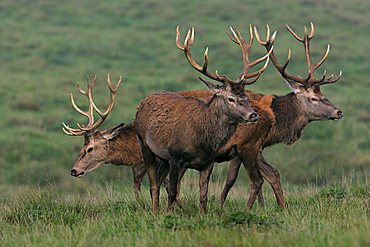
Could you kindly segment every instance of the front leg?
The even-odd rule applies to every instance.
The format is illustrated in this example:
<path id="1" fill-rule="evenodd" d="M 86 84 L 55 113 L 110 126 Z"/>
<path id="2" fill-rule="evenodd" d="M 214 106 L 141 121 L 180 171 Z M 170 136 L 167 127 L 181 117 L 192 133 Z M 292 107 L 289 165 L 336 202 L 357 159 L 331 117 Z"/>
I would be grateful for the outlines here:
<path id="1" fill-rule="evenodd" d="M 207 207 L 208 193 L 208 189 L 210 177 L 213 169 L 214 163 L 212 162 L 205 170 L 201 170 L 200 173 L 199 180 L 200 198 L 199 197 L 200 205 L 200 213 L 202 214 L 206 214 L 207 212 Z"/>
<path id="2" fill-rule="evenodd" d="M 261 151 L 258 156 L 258 165 L 261 171 L 263 176 L 270 184 L 274 192 L 275 196 L 276 199 L 279 206 L 284 209 L 285 207 L 285 201 L 281 184 L 280 179 L 280 175 L 278 171 L 274 168 L 265 160 Z"/>

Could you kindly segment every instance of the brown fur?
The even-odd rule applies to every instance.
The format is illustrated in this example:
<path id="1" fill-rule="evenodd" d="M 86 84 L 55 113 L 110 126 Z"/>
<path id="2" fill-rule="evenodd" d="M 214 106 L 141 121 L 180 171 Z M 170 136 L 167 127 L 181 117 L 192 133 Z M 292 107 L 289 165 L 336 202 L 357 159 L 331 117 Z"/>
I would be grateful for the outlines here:
<path id="1" fill-rule="evenodd" d="M 267 96 L 255 94 L 249 91 L 248 94 L 253 94 L 252 98 L 256 100 L 250 100 L 250 102 L 253 107 L 259 114 L 259 119 L 257 124 L 239 124 L 235 133 L 224 146 L 217 150 L 215 162 L 222 162 L 237 158 L 249 166 L 246 167 L 251 180 L 251 185 L 252 191 L 247 204 L 250 209 L 259 191 L 263 181 L 257 167 L 257 158 L 263 143 L 269 132 L 272 125 L 275 121 L 271 109 L 272 96 L 267 95 Z M 188 97 L 192 96 L 197 98 L 201 98 L 205 101 L 209 100 L 212 96 L 211 92 L 204 90 L 193 90 L 189 91 L 184 91 L 177 93 Z M 180 174 L 185 174 L 183 170 Z"/>
<path id="2" fill-rule="evenodd" d="M 108 147 L 108 158 L 107 162 L 117 165 L 131 166 L 135 166 L 143 163 L 143 159 L 139 142 L 139 140 L 133 125 L 130 124 L 120 131 L 119 135 L 109 142 Z"/>
<path id="3" fill-rule="evenodd" d="M 76 160 L 71 172 L 75 176 L 80 177 L 93 170 L 105 163 L 109 163 L 119 165 L 138 167 L 143 164 L 143 159 L 139 142 L 136 132 L 132 124 L 128 125 L 121 124 L 104 130 L 93 130 L 85 134 L 85 140 L 79 156 Z M 139 182 L 134 176 L 135 184 L 135 191 L 140 191 L 141 177 Z M 136 175 L 139 172 L 135 172 Z"/>
<path id="4" fill-rule="evenodd" d="M 217 88 L 216 93 L 210 93 L 209 99 L 201 100 L 195 97 L 189 97 L 174 93 L 159 93 L 153 94 L 144 99 L 141 103 L 136 114 L 135 125 L 141 144 L 144 160 L 150 181 L 153 207 L 153 211 L 157 211 L 159 200 L 159 192 L 156 179 L 155 157 L 165 160 L 169 162 L 169 181 L 170 179 L 169 205 L 171 208 L 176 198 L 179 169 L 192 168 L 200 171 L 200 212 L 206 213 L 207 193 L 210 174 L 212 171 L 213 161 L 217 154 L 217 150 L 225 144 L 235 131 L 237 122 L 245 121 L 251 119 L 251 113 L 255 114 L 250 107 L 244 92 L 238 96 L 229 86 L 223 88 Z"/>
<path id="5" fill-rule="evenodd" d="M 246 91 L 252 107 L 257 111 L 260 117 L 259 121 L 255 125 L 239 124 L 236 132 L 230 140 L 219 150 L 216 158 L 216 162 L 221 162 L 231 160 L 229 167 L 228 175 L 224 189 L 221 196 L 222 203 L 224 202 L 229 191 L 235 182 L 241 163 L 243 162 L 251 180 L 252 191 L 248 206 L 251 206 L 253 194 L 263 181 L 254 181 L 253 161 L 251 159 L 256 158 L 259 167 L 263 176 L 270 184 L 275 194 L 279 206 L 285 208 L 285 202 L 281 185 L 279 172 L 268 163 L 267 163 L 262 154 L 263 148 L 282 142 L 286 144 L 291 145 L 299 139 L 302 131 L 311 120 L 312 113 L 306 113 L 305 109 L 302 109 L 302 104 L 299 100 L 297 95 L 293 93 L 283 96 L 278 96 L 258 94 L 251 91 Z M 203 98 L 210 97 L 210 92 L 203 90 L 192 90 L 188 91 L 179 92 L 179 94 Z M 337 108 L 328 101 L 321 93 L 316 91 L 325 103 L 329 109 L 326 112 L 336 114 Z M 261 206 L 263 204 L 263 196 L 261 192 L 258 195 Z M 252 168 L 250 164 L 252 161 Z"/>
<path id="6" fill-rule="evenodd" d="M 279 143 L 284 143 L 290 146 L 299 139 L 303 130 L 310 121 L 335 119 L 339 119 L 343 116 L 341 111 L 321 94 L 319 88 L 306 88 L 299 91 L 282 96 L 265 96 L 270 99 L 266 102 L 271 102 L 270 105 L 269 115 L 275 116 L 272 123 L 272 127 L 267 137 L 262 144 L 262 148 L 259 153 L 257 159 L 258 165 L 264 178 L 267 179 L 273 189 L 277 201 L 280 207 L 285 208 L 285 202 L 281 185 L 279 172 L 268 163 L 264 158 L 262 152 L 263 148 Z M 225 186 L 221 195 L 221 201 L 224 202 L 228 193 L 235 181 L 242 161 L 238 160 L 230 162 L 228 174 Z M 253 94 L 249 94 L 251 98 L 261 102 L 264 96 Z M 260 190 L 258 197 L 260 205 L 264 205 L 262 192 Z M 314 102 L 311 100 L 313 97 L 318 100 Z M 253 106 L 253 99 L 250 104 Z M 263 105 L 267 107 L 269 103 Z"/>

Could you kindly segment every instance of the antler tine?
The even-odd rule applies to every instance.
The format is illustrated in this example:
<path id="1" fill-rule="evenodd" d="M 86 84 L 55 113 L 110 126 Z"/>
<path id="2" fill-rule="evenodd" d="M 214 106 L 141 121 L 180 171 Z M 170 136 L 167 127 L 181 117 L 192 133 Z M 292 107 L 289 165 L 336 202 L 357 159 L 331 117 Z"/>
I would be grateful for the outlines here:
<path id="1" fill-rule="evenodd" d="M 323 80 L 317 83 L 314 84 L 318 86 L 319 86 L 327 84 L 331 84 L 336 82 L 340 79 L 342 75 L 342 71 L 340 71 L 338 75 L 335 79 L 332 79 L 334 75 L 332 74 L 329 78 L 325 78 L 325 76 Z"/>
<path id="2" fill-rule="evenodd" d="M 313 22 L 310 22 L 310 27 L 311 31 L 309 35 L 308 36 L 309 39 L 312 39 L 314 35 L 314 30 L 315 32 L 314 27 L 314 26 Z"/>
<path id="3" fill-rule="evenodd" d="M 208 66 L 209 57 L 208 56 L 208 46 L 206 49 L 204 53 L 203 63 L 202 66 L 197 63 L 192 56 L 191 51 L 191 47 L 194 41 L 194 36 L 195 36 L 193 27 L 189 30 L 185 39 L 184 44 L 181 44 L 180 39 L 180 35 L 179 26 L 177 26 L 176 31 L 176 43 L 177 47 L 181 50 L 184 51 L 186 57 L 191 66 L 198 71 L 211 79 L 221 82 L 226 85 L 229 83 L 229 79 L 225 76 L 223 75 L 219 75 L 216 73 L 212 73 L 207 70 Z"/>
<path id="4" fill-rule="evenodd" d="M 89 107 L 88 111 L 84 111 L 76 105 L 72 92 L 71 94 L 71 102 L 75 110 L 84 116 L 88 117 L 88 123 L 86 126 L 82 126 L 78 124 L 77 125 L 79 129 L 74 129 L 64 124 L 64 128 L 73 135 L 82 135 L 91 129 L 91 125 L 92 127 L 94 123 L 94 119 L 93 110 L 94 108 L 92 100 L 92 90 L 95 85 L 96 79 L 96 74 L 93 79 L 92 83 L 89 83 L 89 81 L 87 78 L 87 87 L 88 87 L 87 91 L 83 90 L 80 86 L 78 82 L 77 84 L 78 90 L 79 92 L 87 97 L 89 101 Z"/>
<path id="5" fill-rule="evenodd" d="M 176 30 L 176 44 L 179 49 L 184 51 L 184 47 L 181 42 L 180 40 L 180 36 L 179 25 L 177 25 Z"/>
<path id="6" fill-rule="evenodd" d="M 243 77 L 244 79 L 244 72 L 247 67 L 249 63 L 249 55 L 248 57 L 253 41 L 253 37 L 252 32 L 250 36 L 249 42 L 246 42 L 244 38 L 242 36 L 238 29 L 235 28 L 236 32 L 230 25 L 230 29 L 234 37 L 234 38 L 229 34 L 227 32 L 228 37 L 235 43 L 240 46 L 242 50 L 243 62 L 243 70 L 240 76 L 239 77 L 240 81 Z M 251 24 L 250 26 L 250 32 L 251 30 Z"/>
<path id="7" fill-rule="evenodd" d="M 314 73 L 326 60 L 330 52 L 330 45 L 328 44 L 325 54 L 317 64 L 313 64 L 311 60 L 310 41 L 313 37 L 315 33 L 314 25 L 313 22 L 310 22 L 310 33 L 308 34 L 306 26 L 304 26 L 304 38 L 299 37 L 287 24 L 286 26 L 290 33 L 299 41 L 303 43 L 305 51 L 305 54 L 308 66 L 308 75 L 306 79 L 305 80 L 305 86 L 310 87 L 315 86 L 313 85 L 319 86 L 321 85 L 333 83 L 339 80 L 341 76 L 341 72 L 338 77 L 333 80 L 333 75 L 326 79 L 326 70 L 324 73 L 322 78 L 320 79 L 314 77 Z"/>
<path id="8" fill-rule="evenodd" d="M 194 41 L 194 28 L 189 30 L 185 39 L 184 44 L 180 43 L 180 35 L 179 26 L 176 27 L 176 44 L 178 48 L 184 52 L 186 57 L 191 66 L 201 73 L 211 79 L 216 80 L 226 85 L 234 84 L 235 85 L 245 84 L 250 84 L 256 81 L 261 74 L 266 69 L 268 61 L 269 53 L 261 58 L 257 59 L 253 62 L 249 62 L 248 55 L 253 42 L 253 32 L 251 24 L 249 27 L 250 37 L 249 42 L 246 42 L 238 30 L 231 27 L 230 28 L 232 35 L 227 33 L 228 37 L 242 48 L 243 56 L 243 64 L 244 62 L 243 70 L 241 74 L 237 80 L 230 80 L 227 76 L 216 73 L 212 73 L 207 70 L 208 66 L 209 57 L 208 56 L 208 46 L 204 53 L 204 60 L 202 66 L 197 63 L 192 56 L 190 50 L 192 45 Z M 248 74 L 248 71 L 254 66 L 264 61 L 266 61 L 265 65 L 259 70 L 255 72 Z M 258 77 L 251 81 L 246 80 L 249 78 L 253 78 Z"/>
<path id="9" fill-rule="evenodd" d="M 303 42 L 304 39 L 297 35 L 291 27 L 287 24 L 285 24 L 285 25 L 288 30 L 298 41 Z"/>
<path id="10" fill-rule="evenodd" d="M 280 64 L 275 55 L 273 49 L 270 53 L 270 57 L 272 62 L 277 69 L 280 73 L 285 79 L 297 81 L 303 83 L 305 83 L 305 79 L 299 76 L 292 75 L 285 71 L 290 61 L 291 57 L 291 51 L 289 48 L 287 58 L 284 64 Z M 261 40 L 261 39 L 256 26 L 255 25 L 254 30 L 258 43 L 264 46 L 267 50 L 271 49 L 274 43 L 276 36 L 276 30 L 270 38 L 270 29 L 268 25 L 266 25 L 267 29 L 266 41 Z"/>
<path id="11" fill-rule="evenodd" d="M 63 122 L 62 123 L 63 127 L 62 128 L 63 132 L 71 136 L 77 136 L 82 135 L 86 132 L 85 131 L 74 129 L 70 127 Z"/>
<path id="12" fill-rule="evenodd" d="M 110 101 L 105 111 L 103 112 L 98 108 L 91 97 L 91 103 L 96 112 L 98 113 L 101 118 L 94 124 L 90 127 L 93 129 L 95 129 L 99 127 L 110 113 L 112 111 L 115 101 L 116 97 L 116 93 L 118 90 L 118 88 L 122 81 L 122 77 L 121 75 L 115 86 L 112 82 L 109 74 L 107 74 L 107 83 L 110 90 Z"/>
<path id="13" fill-rule="evenodd" d="M 328 44 L 327 49 L 324 55 L 320 61 L 313 67 L 313 71 L 314 71 L 319 67 L 322 65 L 322 64 L 327 58 L 329 54 L 330 50 L 330 44 Z"/>
<path id="14" fill-rule="evenodd" d="M 91 83 L 87 82 L 87 87 L 88 87 L 87 91 L 83 90 L 78 83 L 78 88 L 79 92 L 87 97 L 89 102 L 89 107 L 88 111 L 84 111 L 79 108 L 74 101 L 73 95 L 71 92 L 71 101 L 74 108 L 81 114 L 87 117 L 89 121 L 87 125 L 80 125 L 78 122 L 77 125 L 78 129 L 72 128 L 62 122 L 62 129 L 66 134 L 74 136 L 84 135 L 84 134 L 97 128 L 102 124 L 105 119 L 109 114 L 113 108 L 117 91 L 119 86 L 122 81 L 122 76 L 119 80 L 115 86 L 111 81 L 109 73 L 108 76 L 107 81 L 110 91 L 110 101 L 108 106 L 106 110 L 102 112 L 98 109 L 93 100 L 92 91 L 95 85 L 97 76 L 95 75 Z M 101 117 L 95 124 L 94 121 L 94 112 L 93 114 L 94 108 Z"/>
<path id="15" fill-rule="evenodd" d="M 269 56 L 273 48 L 269 49 L 268 48 L 268 53 L 262 57 L 251 62 L 249 60 L 249 53 L 253 43 L 253 32 L 252 25 L 249 25 L 249 27 L 250 37 L 249 42 L 246 42 L 244 38 L 243 38 L 240 33 L 236 28 L 236 32 L 231 26 L 230 29 L 234 37 L 227 33 L 227 34 L 230 39 L 241 47 L 243 55 L 243 63 L 244 63 L 242 72 L 237 81 L 231 81 L 232 83 L 237 84 L 243 83 L 244 85 L 248 85 L 254 83 L 266 69 L 269 61 Z M 248 74 L 248 72 L 251 68 L 260 63 L 264 61 L 266 61 L 263 67 L 257 71 Z M 246 80 L 249 78 L 255 78 L 252 80 Z"/>
<path id="16" fill-rule="evenodd" d="M 265 61 L 265 63 L 263 67 L 259 70 L 249 74 L 246 74 L 242 79 L 242 83 L 246 84 L 244 85 L 248 85 L 252 84 L 257 81 L 260 76 L 266 69 L 268 65 L 270 59 L 270 55 L 273 50 L 273 45 L 270 50 L 267 54 L 251 63 L 252 64 L 254 64 L 248 67 L 250 68 L 261 62 Z M 247 80 L 247 78 L 255 78 L 251 80 Z"/>
<path id="17" fill-rule="evenodd" d="M 310 41 L 313 37 L 314 33 L 314 26 L 312 22 L 310 24 L 311 27 L 310 34 L 308 34 L 306 25 L 305 27 L 304 25 L 304 37 L 302 38 L 296 34 L 290 26 L 286 24 L 286 27 L 291 34 L 299 41 L 303 43 L 305 51 L 306 61 L 307 59 L 308 71 L 308 75 L 303 84 L 308 87 L 312 86 L 311 84 L 312 80 L 314 77 L 313 73 L 322 63 L 326 58 L 327 54 L 324 57 L 319 63 L 319 64 L 315 66 L 311 61 L 310 46 Z"/>
<path id="18" fill-rule="evenodd" d="M 313 74 L 316 68 L 314 68 L 316 67 L 312 64 L 311 59 L 309 41 L 313 38 L 314 32 L 314 26 L 312 22 L 310 23 L 311 31 L 310 29 L 310 34 L 308 34 L 306 25 L 305 27 L 304 25 L 304 36 L 303 38 L 296 34 L 292 28 L 287 24 L 285 24 L 285 25 L 288 30 L 296 39 L 304 44 L 306 60 L 307 60 L 308 68 L 308 72 L 309 74 L 307 78 L 306 77 L 306 82 L 308 82 L 310 78 L 313 78 Z"/>

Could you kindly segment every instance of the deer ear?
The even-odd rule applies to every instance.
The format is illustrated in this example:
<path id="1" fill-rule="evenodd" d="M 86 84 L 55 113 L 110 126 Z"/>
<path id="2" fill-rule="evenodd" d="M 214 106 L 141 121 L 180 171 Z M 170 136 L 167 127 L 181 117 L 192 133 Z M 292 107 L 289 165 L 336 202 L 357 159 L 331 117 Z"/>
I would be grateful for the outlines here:
<path id="1" fill-rule="evenodd" d="M 304 93 L 302 92 L 306 91 L 306 88 L 302 84 L 292 80 L 288 79 L 286 79 L 286 81 L 288 85 L 294 93 Z"/>
<path id="2" fill-rule="evenodd" d="M 215 93 L 219 92 L 219 91 L 221 88 L 221 86 L 213 83 L 210 81 L 206 80 L 201 77 L 198 78 L 211 90 L 211 91 Z"/>
<path id="3" fill-rule="evenodd" d="M 107 140 L 109 141 L 110 140 L 114 138 L 119 134 L 122 129 L 126 127 L 125 123 L 122 123 L 122 124 L 115 126 L 106 130 L 106 133 L 103 134 L 103 137 Z"/>

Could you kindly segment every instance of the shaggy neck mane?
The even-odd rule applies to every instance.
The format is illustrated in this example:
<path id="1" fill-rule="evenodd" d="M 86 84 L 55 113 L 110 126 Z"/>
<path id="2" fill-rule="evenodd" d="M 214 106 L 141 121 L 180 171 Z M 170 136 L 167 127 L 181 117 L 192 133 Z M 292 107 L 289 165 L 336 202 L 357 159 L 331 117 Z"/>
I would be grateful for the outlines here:
<path id="1" fill-rule="evenodd" d="M 237 123 L 232 123 L 232 120 L 230 116 L 230 113 L 226 106 L 223 98 L 215 94 L 205 105 L 199 110 L 199 114 L 203 114 L 200 118 L 196 118 L 201 120 L 201 124 L 198 124 L 199 128 L 198 132 L 199 136 L 203 136 L 202 141 L 200 145 L 207 146 L 214 151 L 216 151 L 224 145 L 235 132 Z"/>
<path id="2" fill-rule="evenodd" d="M 272 102 L 272 108 L 275 115 L 276 122 L 273 126 L 264 146 L 269 146 L 281 142 L 290 145 L 294 143 L 300 138 L 302 131 L 309 122 L 305 115 L 301 113 L 299 106 L 297 97 L 293 92 L 284 96 L 275 96 Z"/>
<path id="3" fill-rule="evenodd" d="M 116 165 L 124 165 L 128 166 L 135 165 L 139 164 L 143 162 L 140 145 L 139 144 L 137 135 L 133 124 L 129 124 L 120 131 L 119 135 L 114 138 L 110 141 L 108 145 L 109 151 L 109 162 Z"/>

